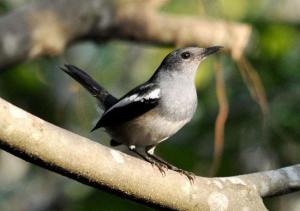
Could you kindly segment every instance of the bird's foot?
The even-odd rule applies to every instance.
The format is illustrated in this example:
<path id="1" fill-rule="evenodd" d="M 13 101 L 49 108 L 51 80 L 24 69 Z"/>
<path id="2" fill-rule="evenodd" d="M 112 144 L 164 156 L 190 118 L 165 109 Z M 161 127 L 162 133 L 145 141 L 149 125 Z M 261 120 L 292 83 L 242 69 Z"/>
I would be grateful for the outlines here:
<path id="1" fill-rule="evenodd" d="M 165 176 L 166 175 L 165 170 L 166 169 L 168 169 L 164 164 L 160 163 L 150 159 L 151 160 L 147 160 L 148 162 L 152 164 L 152 166 L 156 166 L 159 170 L 161 172 L 162 176 Z"/>
<path id="2" fill-rule="evenodd" d="M 147 154 L 143 154 L 136 150 L 136 148 L 132 146 L 129 146 L 130 151 L 131 151 L 135 153 L 140 157 L 151 164 L 152 166 L 156 166 L 159 170 L 161 172 L 162 176 L 166 176 L 165 169 L 169 169 L 168 168 L 165 164 L 160 162 L 155 159 L 154 159 L 146 153 Z"/>
<path id="3" fill-rule="evenodd" d="M 191 172 L 186 171 L 179 168 L 171 164 L 170 164 L 166 161 L 159 157 L 159 156 L 152 154 L 146 152 L 147 155 L 152 159 L 156 161 L 156 163 L 160 163 L 160 165 L 161 165 L 167 169 L 169 169 L 177 172 L 186 176 L 189 180 L 192 185 L 194 182 L 195 176 L 196 175 Z"/>
<path id="4" fill-rule="evenodd" d="M 181 174 L 186 176 L 189 180 L 192 185 L 194 183 L 195 175 L 194 173 L 180 169 L 181 168 L 176 168 L 178 169 L 171 169 Z"/>

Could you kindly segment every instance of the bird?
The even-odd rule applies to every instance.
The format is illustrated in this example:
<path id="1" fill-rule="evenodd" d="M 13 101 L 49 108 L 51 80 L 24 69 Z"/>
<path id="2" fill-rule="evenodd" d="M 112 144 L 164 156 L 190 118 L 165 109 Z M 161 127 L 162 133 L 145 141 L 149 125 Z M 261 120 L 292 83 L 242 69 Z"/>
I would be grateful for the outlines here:
<path id="1" fill-rule="evenodd" d="M 82 85 L 92 95 L 97 99 L 99 106 L 103 109 L 103 113 L 99 120 L 91 131 L 101 128 L 104 128 L 111 138 L 110 145 L 114 147 L 120 145 L 125 145 L 131 151 L 141 158 L 157 167 L 162 174 L 165 174 L 165 169 L 169 169 L 186 175 L 189 180 L 193 181 L 194 175 L 171 164 L 154 154 L 156 146 L 176 133 L 191 120 L 196 110 L 198 101 L 195 83 L 195 77 L 199 66 L 202 61 L 210 55 L 218 52 L 223 46 L 212 46 L 207 48 L 193 47 L 195 46 L 176 49 L 167 55 L 150 78 L 146 81 L 118 99 L 111 94 L 84 71 L 74 65 L 66 64 L 60 68 L 62 70 Z"/>

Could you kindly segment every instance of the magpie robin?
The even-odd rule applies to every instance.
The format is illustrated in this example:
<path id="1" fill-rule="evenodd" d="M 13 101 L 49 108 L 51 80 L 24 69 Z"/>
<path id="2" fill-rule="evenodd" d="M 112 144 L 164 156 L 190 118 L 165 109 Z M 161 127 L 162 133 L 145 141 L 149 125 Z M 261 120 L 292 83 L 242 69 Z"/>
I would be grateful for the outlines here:
<path id="1" fill-rule="evenodd" d="M 191 47 L 181 48 L 174 51 L 167 55 L 149 80 L 130 91 L 118 100 L 83 71 L 72 65 L 65 65 L 61 69 L 77 81 L 83 86 L 97 99 L 99 104 L 105 112 L 92 130 L 93 131 L 99 128 L 103 127 L 112 138 L 111 143 L 112 146 L 125 145 L 133 152 L 145 160 L 157 166 L 160 171 L 165 175 L 164 168 L 170 169 L 185 174 L 191 182 L 193 178 L 190 173 L 173 166 L 154 154 L 155 147 L 161 142 L 173 135 L 187 123 L 190 121 L 194 114 L 197 106 L 197 95 L 194 80 L 199 64 L 209 55 L 219 51 L 222 46 L 215 46 L 207 48 Z"/>

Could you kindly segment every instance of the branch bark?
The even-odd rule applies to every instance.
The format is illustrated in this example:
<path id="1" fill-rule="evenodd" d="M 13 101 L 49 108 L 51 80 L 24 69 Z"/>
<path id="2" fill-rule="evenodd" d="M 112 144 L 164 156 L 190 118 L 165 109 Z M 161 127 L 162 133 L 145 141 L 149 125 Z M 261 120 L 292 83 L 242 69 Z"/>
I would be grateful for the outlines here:
<path id="1" fill-rule="evenodd" d="M 163 45 L 176 45 L 178 46 L 196 44 L 202 46 L 217 45 L 222 45 L 229 49 L 235 58 L 239 58 L 247 44 L 251 33 L 251 29 L 249 25 L 217 20 L 207 20 L 194 17 L 181 16 L 181 17 L 164 14 L 158 11 L 159 7 L 167 1 L 157 0 L 142 1 L 136 0 L 51 0 L 41 0 L 18 9 L 5 15 L 0 18 L 0 69 L 4 69 L 8 66 L 24 60 L 46 55 L 50 56 L 62 54 L 66 46 L 73 42 L 83 39 L 93 39 L 99 41 L 110 39 L 121 39 L 148 42 Z"/>
<path id="2" fill-rule="evenodd" d="M 261 197 L 290 192 L 300 189 L 300 165 L 285 168 L 276 170 L 239 176 L 218 178 L 206 178 L 197 176 L 193 184 L 190 184 L 186 177 L 172 171 L 167 171 L 166 176 L 162 176 L 160 172 L 148 163 L 97 143 L 46 122 L 16 107 L 0 98 L 0 148 L 28 161 L 88 185 L 138 201 L 151 206 L 180 210 L 238 210 L 242 208 L 250 210 L 266 210 Z"/>

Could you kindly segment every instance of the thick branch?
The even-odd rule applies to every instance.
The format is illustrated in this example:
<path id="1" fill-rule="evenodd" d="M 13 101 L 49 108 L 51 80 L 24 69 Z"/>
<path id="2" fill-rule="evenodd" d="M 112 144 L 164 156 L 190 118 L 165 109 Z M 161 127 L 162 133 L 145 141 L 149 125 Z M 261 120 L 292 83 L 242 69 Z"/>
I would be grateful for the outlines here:
<path id="1" fill-rule="evenodd" d="M 172 171 L 167 171 L 166 176 L 162 176 L 160 172 L 150 164 L 138 159 L 101 145 L 50 124 L 8 103 L 0 98 L 0 114 L 1 118 L 0 127 L 0 147 L 5 150 L 30 162 L 34 163 L 51 170 L 89 185 L 125 196 L 130 199 L 137 200 L 146 204 L 179 210 L 216 210 L 220 208 L 231 210 L 238 210 L 242 207 L 247 207 L 251 210 L 265 210 L 264 206 L 260 197 L 253 184 L 236 177 L 230 178 L 210 178 L 196 177 L 194 184 L 190 184 L 186 177 Z"/>
<path id="2" fill-rule="evenodd" d="M 62 53 L 67 45 L 79 39 L 94 39 L 102 41 L 105 39 L 121 39 L 148 42 L 164 45 L 181 45 L 194 44 L 205 46 L 218 44 L 223 45 L 233 52 L 234 57 L 239 57 L 248 43 L 251 29 L 248 25 L 219 21 L 202 20 L 194 17 L 180 17 L 164 14 L 160 14 L 157 10 L 164 1 L 151 0 L 147 1 L 131 0 L 116 0 L 112 1 L 104 0 L 42 0 L 14 11 L 0 18 L 0 69 L 24 60 L 45 55 L 58 55 Z"/>

